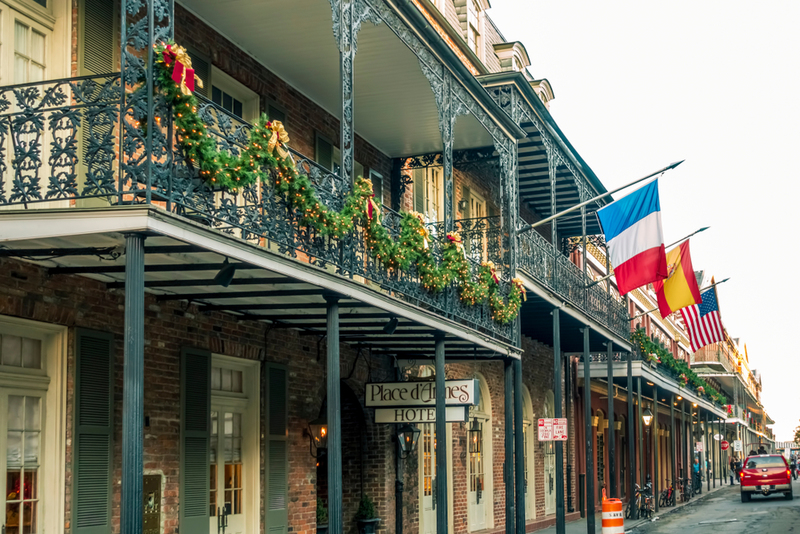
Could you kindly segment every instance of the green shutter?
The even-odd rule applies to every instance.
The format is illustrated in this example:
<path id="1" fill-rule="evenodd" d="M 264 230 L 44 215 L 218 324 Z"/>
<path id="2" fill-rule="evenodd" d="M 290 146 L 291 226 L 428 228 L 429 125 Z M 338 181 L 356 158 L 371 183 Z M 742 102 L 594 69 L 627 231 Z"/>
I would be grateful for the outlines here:
<path id="1" fill-rule="evenodd" d="M 270 104 L 268 106 L 268 118 L 272 121 L 279 121 L 285 124 L 286 118 L 285 112 L 274 106 Z"/>
<path id="2" fill-rule="evenodd" d="M 211 78 L 211 63 L 204 55 L 192 49 L 188 49 L 187 52 L 191 58 L 192 62 L 192 66 L 195 71 L 196 76 L 198 76 L 203 83 L 203 88 L 196 84 L 195 92 L 207 98 L 210 98 Z"/>
<path id="3" fill-rule="evenodd" d="M 424 214 L 426 213 L 425 199 L 426 177 L 426 172 L 425 168 L 416 168 L 412 170 L 413 182 L 413 209 L 419 213 Z"/>
<path id="4" fill-rule="evenodd" d="M 197 533 L 209 531 L 209 510 L 210 482 L 209 478 L 210 430 L 210 398 L 211 352 L 195 349 L 183 349 L 181 357 L 181 432 L 180 489 L 179 493 L 180 511 L 179 528 L 182 533 Z"/>
<path id="5" fill-rule="evenodd" d="M 267 534 L 286 534 L 288 530 L 288 439 L 287 374 L 285 367 L 268 363 L 265 368 L 266 376 L 266 389 L 265 396 L 267 400 L 266 419 L 267 435 L 265 441 L 266 479 L 266 489 L 265 522 Z"/>
<path id="6" fill-rule="evenodd" d="M 107 0 L 81 0 L 81 15 L 79 27 L 79 75 L 102 74 L 113 73 L 116 69 L 116 51 L 119 47 L 119 43 L 116 37 L 116 26 L 114 2 Z"/>
<path id="7" fill-rule="evenodd" d="M 333 148 L 332 144 L 322 137 L 318 135 L 316 138 L 316 162 L 325 168 L 331 171 L 333 170 Z"/>
<path id="8" fill-rule="evenodd" d="M 72 516 L 73 534 L 106 534 L 111 531 L 111 507 L 113 456 L 113 338 L 112 334 L 76 329 L 74 421 L 75 433 L 73 455 Z"/>

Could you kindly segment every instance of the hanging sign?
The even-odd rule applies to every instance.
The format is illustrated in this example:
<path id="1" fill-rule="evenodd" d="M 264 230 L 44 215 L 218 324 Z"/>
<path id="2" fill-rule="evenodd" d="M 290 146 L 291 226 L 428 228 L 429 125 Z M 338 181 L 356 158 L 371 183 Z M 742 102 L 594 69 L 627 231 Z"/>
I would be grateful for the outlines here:
<path id="1" fill-rule="evenodd" d="M 730 445 L 728 441 L 723 440 L 720 444 L 720 446 L 721 450 L 725 451 L 728 450 L 728 449 Z"/>
<path id="2" fill-rule="evenodd" d="M 741 452 L 743 451 L 743 447 L 742 442 L 741 440 L 734 440 L 733 444 L 733 448 L 735 452 Z"/>
<path id="3" fill-rule="evenodd" d="M 365 403 L 367 407 L 392 407 L 435 406 L 435 383 L 431 381 L 420 382 L 369 383 L 366 387 L 365 396 Z M 479 388 L 477 378 L 467 380 L 449 380 L 445 382 L 445 393 L 446 405 L 451 406 L 479 405 Z"/>
<path id="4" fill-rule="evenodd" d="M 565 441 L 568 439 L 567 422 L 567 418 L 545 418 L 541 419 L 538 419 L 538 437 L 539 441 Z"/>
<path id="5" fill-rule="evenodd" d="M 420 408 L 408 407 L 400 407 L 396 408 L 379 408 L 375 409 L 375 423 L 414 423 L 419 424 L 436 422 L 436 415 L 434 407 L 424 407 Z M 447 406 L 445 415 L 447 423 L 466 422 L 468 419 L 468 407 L 462 406 Z"/>
<path id="6" fill-rule="evenodd" d="M 715 440 L 718 441 L 722 440 L 724 437 L 723 435 L 719 434 L 715 434 L 714 437 Z"/>

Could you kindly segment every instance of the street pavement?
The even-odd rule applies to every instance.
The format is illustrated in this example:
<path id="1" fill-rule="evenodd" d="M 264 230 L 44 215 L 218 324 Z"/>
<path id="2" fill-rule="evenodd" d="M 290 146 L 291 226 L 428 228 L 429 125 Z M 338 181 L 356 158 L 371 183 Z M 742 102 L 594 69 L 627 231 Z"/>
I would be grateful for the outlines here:
<path id="1" fill-rule="evenodd" d="M 795 532 L 800 533 L 800 481 L 795 481 L 792 486 L 795 497 L 792 501 L 785 500 L 782 494 L 772 495 L 768 497 L 756 496 L 748 503 L 741 503 L 739 486 L 727 486 L 693 499 L 684 506 L 663 514 L 658 514 L 657 520 L 638 524 L 626 532 L 632 534 L 656 534 L 695 533 L 710 534 L 714 533 L 737 534 L 781 534 Z"/>

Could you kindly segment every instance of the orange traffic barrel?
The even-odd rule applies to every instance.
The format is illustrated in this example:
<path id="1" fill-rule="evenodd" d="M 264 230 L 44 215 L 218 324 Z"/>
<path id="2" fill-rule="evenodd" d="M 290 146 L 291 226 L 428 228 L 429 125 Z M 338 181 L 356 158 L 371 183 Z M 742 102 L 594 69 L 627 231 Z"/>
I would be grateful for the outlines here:
<path id="1" fill-rule="evenodd" d="M 608 499 L 602 503 L 602 534 L 624 534 L 624 518 L 622 508 L 622 501 L 618 499 Z"/>

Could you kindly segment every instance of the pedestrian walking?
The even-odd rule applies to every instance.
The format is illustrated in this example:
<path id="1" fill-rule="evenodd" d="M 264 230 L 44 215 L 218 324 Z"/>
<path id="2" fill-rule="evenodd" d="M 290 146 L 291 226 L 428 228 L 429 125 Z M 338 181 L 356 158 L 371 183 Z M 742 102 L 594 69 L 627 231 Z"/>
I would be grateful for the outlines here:
<path id="1" fill-rule="evenodd" d="M 729 485 L 733 485 L 734 483 L 735 467 L 734 457 L 731 456 L 729 459 L 729 472 L 728 472 L 730 483 Z"/>

